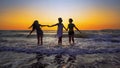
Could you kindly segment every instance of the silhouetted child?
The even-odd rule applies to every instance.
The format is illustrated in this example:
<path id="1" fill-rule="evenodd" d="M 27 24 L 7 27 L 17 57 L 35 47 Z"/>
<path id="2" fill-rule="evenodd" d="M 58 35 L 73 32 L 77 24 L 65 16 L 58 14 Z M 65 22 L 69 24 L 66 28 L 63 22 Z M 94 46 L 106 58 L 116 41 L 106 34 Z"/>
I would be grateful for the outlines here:
<path id="1" fill-rule="evenodd" d="M 66 30 L 67 30 L 63 24 L 62 21 L 63 21 L 62 18 L 58 18 L 58 23 L 55 24 L 48 27 L 58 26 L 57 31 L 58 40 L 58 44 L 62 45 L 60 44 L 62 44 L 62 40 L 63 28 Z"/>
<path id="2" fill-rule="evenodd" d="M 37 44 L 40 45 L 38 44 L 43 45 L 43 32 L 41 28 L 42 26 L 46 26 L 48 25 L 43 25 L 39 24 L 38 20 L 35 20 L 31 26 L 28 28 L 32 28 L 31 32 L 29 34 L 27 37 L 30 36 L 33 31 L 36 30 L 37 36 Z M 41 43 L 39 43 L 40 40 Z"/>
<path id="3" fill-rule="evenodd" d="M 71 39 L 72 39 L 73 43 L 74 44 L 74 28 L 77 29 L 81 33 L 80 30 L 72 23 L 73 22 L 73 19 L 72 18 L 69 19 L 69 24 L 68 24 L 68 27 L 67 30 L 68 30 L 68 35 L 69 35 L 69 42 L 71 44 Z M 69 30 L 68 29 L 69 29 Z"/>

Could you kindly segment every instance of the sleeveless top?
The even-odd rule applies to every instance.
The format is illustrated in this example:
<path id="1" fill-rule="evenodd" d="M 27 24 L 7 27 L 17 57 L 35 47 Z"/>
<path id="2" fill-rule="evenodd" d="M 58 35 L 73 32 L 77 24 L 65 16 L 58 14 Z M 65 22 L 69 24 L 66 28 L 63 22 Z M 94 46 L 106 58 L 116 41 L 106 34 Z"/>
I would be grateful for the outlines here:
<path id="1" fill-rule="evenodd" d="M 63 24 L 58 24 L 57 35 L 59 37 L 61 37 L 63 33 Z"/>
<path id="2" fill-rule="evenodd" d="M 75 31 L 72 29 L 76 26 L 73 24 L 68 24 L 69 31 Z"/>

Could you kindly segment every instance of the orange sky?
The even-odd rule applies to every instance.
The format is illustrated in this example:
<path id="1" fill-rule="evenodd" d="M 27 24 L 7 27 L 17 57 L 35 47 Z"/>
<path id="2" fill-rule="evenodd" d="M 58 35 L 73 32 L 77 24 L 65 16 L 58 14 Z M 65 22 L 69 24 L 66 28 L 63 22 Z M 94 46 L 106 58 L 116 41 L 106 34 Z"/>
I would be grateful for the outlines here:
<path id="1" fill-rule="evenodd" d="M 102 5 L 101 3 L 98 5 L 91 5 L 95 2 L 91 2 L 86 5 L 83 4 L 87 2 L 88 1 L 81 3 L 83 1 L 79 0 L 75 0 L 75 2 L 71 1 L 69 4 L 67 0 L 61 4 L 59 4 L 63 6 L 56 5 L 57 1 L 53 0 L 50 1 L 50 2 L 47 0 L 42 2 L 40 1 L 38 2 L 35 0 L 34 4 L 33 2 L 29 2 L 29 6 L 26 2 L 22 7 L 22 4 L 17 4 L 19 5 L 13 4 L 14 5 L 10 4 L 6 5 L 7 1 L 8 0 L 5 0 L 5 2 L 3 1 L 4 6 L 0 7 L 0 30 L 27 30 L 29 26 L 33 23 L 33 21 L 37 19 L 38 20 L 40 24 L 51 25 L 57 23 L 57 18 L 62 17 L 63 19 L 63 23 L 67 28 L 68 20 L 69 18 L 73 18 L 74 21 L 73 21 L 76 26 L 81 30 L 92 30 L 109 29 L 120 29 L 120 12 L 119 14 L 120 8 L 117 8 L 118 5 L 114 6 L 111 9 L 111 2 L 106 5 Z M 50 27 L 44 27 L 41 29 L 46 30 L 56 30 L 56 27 L 48 28 Z M 78 1 L 79 3 L 80 1 L 81 5 L 77 4 Z M 71 3 L 74 4 L 76 5 L 71 5 Z M 13 7 L 8 7 L 8 6 L 12 6 Z M 105 1 L 103 0 L 102 0 L 103 2 Z M 1 0 L 0 4 L 2 2 Z M 48 5 L 47 7 L 45 6 Z M 94 0 L 90 0 L 92 1 Z M 16 1 L 15 3 L 17 3 Z M 110 9 L 109 7 L 110 5 Z"/>

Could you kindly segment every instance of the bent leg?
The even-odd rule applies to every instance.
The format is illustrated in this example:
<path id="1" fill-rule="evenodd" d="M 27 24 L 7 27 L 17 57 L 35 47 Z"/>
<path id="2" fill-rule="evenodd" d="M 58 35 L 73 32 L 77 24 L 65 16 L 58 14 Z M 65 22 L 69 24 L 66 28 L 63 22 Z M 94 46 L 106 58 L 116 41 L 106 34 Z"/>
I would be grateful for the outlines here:
<path id="1" fill-rule="evenodd" d="M 71 36 L 69 36 L 69 44 L 71 44 Z"/>
<path id="2" fill-rule="evenodd" d="M 39 41 L 40 37 L 41 36 L 37 35 L 37 43 L 39 46 Z"/>
<path id="3" fill-rule="evenodd" d="M 43 45 L 43 36 L 41 36 L 41 45 Z"/>

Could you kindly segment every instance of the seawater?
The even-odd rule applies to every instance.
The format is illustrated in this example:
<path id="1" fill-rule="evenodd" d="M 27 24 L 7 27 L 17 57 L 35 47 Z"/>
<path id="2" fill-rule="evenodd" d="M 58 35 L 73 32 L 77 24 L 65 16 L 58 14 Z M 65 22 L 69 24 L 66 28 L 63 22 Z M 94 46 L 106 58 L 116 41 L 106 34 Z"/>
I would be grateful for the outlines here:
<path id="1" fill-rule="evenodd" d="M 28 30 L 0 30 L 0 68 L 6 68 L 4 67 L 11 68 L 30 68 L 35 63 L 37 63 L 37 58 L 35 57 L 39 56 L 35 54 L 39 54 L 44 53 L 40 56 L 42 56 L 45 58 L 38 61 L 45 62 L 41 64 L 49 64 L 45 67 L 48 68 L 56 68 L 61 65 L 54 62 L 56 56 L 61 54 L 62 55 L 61 59 L 66 63 L 66 68 L 70 66 L 69 64 L 72 63 L 71 61 L 67 62 L 68 59 L 74 56 L 77 59 L 72 59 L 75 61 L 73 67 L 70 68 L 73 68 L 75 65 L 75 68 L 87 68 L 91 67 L 102 68 L 106 67 L 111 68 L 119 68 L 120 66 L 120 57 L 119 53 L 120 49 L 120 30 L 94 30 L 82 31 L 82 33 L 75 31 L 75 42 L 74 46 L 70 46 L 68 41 L 68 37 L 67 32 L 64 32 L 63 37 L 63 44 L 62 46 L 58 46 L 57 44 L 57 40 L 56 31 L 44 31 L 43 44 L 43 46 L 37 46 L 37 40 L 35 31 L 30 37 L 27 38 L 26 36 L 30 33 L 29 32 Z"/>

